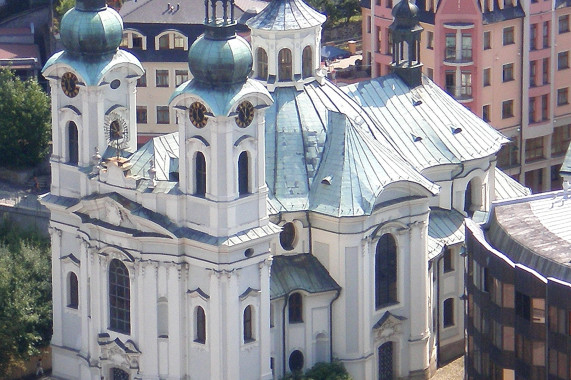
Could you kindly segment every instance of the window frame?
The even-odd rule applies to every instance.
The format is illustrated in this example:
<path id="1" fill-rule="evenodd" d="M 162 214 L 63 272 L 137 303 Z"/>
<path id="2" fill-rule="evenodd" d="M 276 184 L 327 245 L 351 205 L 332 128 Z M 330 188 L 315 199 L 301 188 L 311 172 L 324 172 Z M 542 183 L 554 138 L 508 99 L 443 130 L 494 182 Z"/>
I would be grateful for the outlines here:
<path id="1" fill-rule="evenodd" d="M 68 278 L 67 282 L 68 288 L 68 294 L 67 307 L 73 309 L 79 309 L 79 285 L 78 278 L 76 272 L 70 271 L 67 276 Z"/>
<path id="2" fill-rule="evenodd" d="M 291 324 L 300 323 L 304 323 L 303 314 L 303 298 L 302 294 L 298 292 L 293 292 L 295 293 L 290 294 L 288 298 L 288 322 Z"/>
<path id="3" fill-rule="evenodd" d="M 502 66 L 502 76 L 503 82 L 509 82 L 514 80 L 514 63 L 507 63 Z"/>
<path id="4" fill-rule="evenodd" d="M 503 46 L 505 46 L 515 44 L 515 30 L 514 26 L 511 26 L 503 28 Z"/>
<path id="5" fill-rule="evenodd" d="M 563 51 L 558 53 L 558 71 L 568 69 L 569 67 L 569 51 Z"/>
<path id="6" fill-rule="evenodd" d="M 569 89 L 570 88 L 566 87 L 565 88 L 561 88 L 557 90 L 557 106 L 564 106 L 569 104 L 569 99 L 568 92 L 569 94 Z"/>
<path id="7" fill-rule="evenodd" d="M 156 106 L 156 123 L 159 124 L 170 124 L 170 111 L 169 106 Z"/>
<path id="8" fill-rule="evenodd" d="M 376 310 L 398 303 L 398 252 L 397 241 L 391 233 L 385 233 L 379 239 L 376 245 L 375 254 L 375 275 L 374 292 L 375 306 Z"/>
<path id="9" fill-rule="evenodd" d="M 514 101 L 513 99 L 509 99 L 502 102 L 502 119 L 507 119 L 513 117 L 514 117 Z"/>
<path id="10" fill-rule="evenodd" d="M 131 331 L 131 319 L 130 321 L 131 312 L 130 308 L 131 304 L 130 290 L 131 290 L 129 270 L 121 260 L 117 259 L 112 259 L 109 264 L 108 277 L 108 287 L 109 325 L 110 330 L 129 335 Z"/>
<path id="11" fill-rule="evenodd" d="M 443 328 L 447 328 L 455 326 L 454 309 L 454 298 L 451 297 L 446 299 L 443 302 L 443 315 L 442 326 Z"/>

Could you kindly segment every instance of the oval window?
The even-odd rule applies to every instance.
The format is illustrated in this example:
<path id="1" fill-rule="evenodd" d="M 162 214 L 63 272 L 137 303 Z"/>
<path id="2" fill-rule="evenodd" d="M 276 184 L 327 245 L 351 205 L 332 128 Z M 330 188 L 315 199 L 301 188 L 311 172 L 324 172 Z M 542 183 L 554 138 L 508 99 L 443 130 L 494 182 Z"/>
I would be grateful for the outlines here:
<path id="1" fill-rule="evenodd" d="M 283 225 L 282 230 L 280 234 L 280 243 L 283 249 L 288 250 L 293 250 L 294 248 L 296 236 L 296 232 L 294 224 L 291 221 Z"/>

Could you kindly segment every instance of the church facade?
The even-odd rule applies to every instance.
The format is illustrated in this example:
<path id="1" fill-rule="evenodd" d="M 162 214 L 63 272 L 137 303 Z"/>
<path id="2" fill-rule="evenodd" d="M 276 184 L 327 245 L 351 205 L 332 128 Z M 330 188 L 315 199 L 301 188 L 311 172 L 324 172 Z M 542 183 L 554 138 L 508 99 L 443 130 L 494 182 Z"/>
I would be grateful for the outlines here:
<path id="1" fill-rule="evenodd" d="M 136 81 L 145 72 L 135 57 L 118 48 L 123 34 L 121 18 L 101 0 L 76 0 L 76 6 L 62 19 L 61 36 L 65 49 L 51 57 L 42 71 L 51 84 L 53 142 L 51 191 L 41 200 L 51 211 L 54 319 L 53 376 L 66 379 L 277 379 L 289 372 L 302 371 L 321 361 L 340 360 L 355 379 L 426 378 L 441 361 L 464 353 L 463 300 L 463 218 L 486 209 L 498 193 L 497 180 L 509 194 L 524 191 L 495 169 L 496 153 L 507 140 L 421 75 L 419 50 L 420 34 L 415 6 L 405 1 L 395 7 L 393 74 L 340 89 L 325 79 L 319 63 L 321 25 L 326 19 L 300 0 L 272 1 L 265 10 L 247 22 L 251 30 L 251 45 L 236 35 L 231 3 L 210 1 L 205 8 L 205 32 L 189 50 L 189 68 L 194 78 L 178 87 L 169 101 L 177 113 L 178 132 L 156 137 L 138 149 L 136 143 Z"/>

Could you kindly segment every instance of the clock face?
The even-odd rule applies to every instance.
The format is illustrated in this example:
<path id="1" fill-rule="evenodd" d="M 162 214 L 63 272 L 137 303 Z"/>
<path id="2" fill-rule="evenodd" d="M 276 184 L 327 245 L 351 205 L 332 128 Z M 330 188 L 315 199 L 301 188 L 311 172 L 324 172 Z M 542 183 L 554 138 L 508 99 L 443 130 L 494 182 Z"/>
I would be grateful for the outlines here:
<path id="1" fill-rule="evenodd" d="M 65 72 L 67 73 L 64 73 L 61 79 L 61 86 L 63 91 L 65 95 L 71 98 L 76 97 L 79 91 L 79 88 L 77 84 L 78 83 L 78 79 L 76 75 L 70 72 Z"/>
<path id="2" fill-rule="evenodd" d="M 207 119 L 206 112 L 207 112 L 206 108 L 203 103 L 197 102 L 191 103 L 189 118 L 193 125 L 198 128 L 203 128 L 207 123 L 208 117 Z"/>
<path id="3" fill-rule="evenodd" d="M 236 123 L 239 127 L 244 128 L 250 125 L 253 119 L 254 115 L 254 108 L 251 103 L 247 101 L 243 101 L 243 102 L 239 104 L 236 110 L 237 114 L 238 114 L 235 119 Z"/>

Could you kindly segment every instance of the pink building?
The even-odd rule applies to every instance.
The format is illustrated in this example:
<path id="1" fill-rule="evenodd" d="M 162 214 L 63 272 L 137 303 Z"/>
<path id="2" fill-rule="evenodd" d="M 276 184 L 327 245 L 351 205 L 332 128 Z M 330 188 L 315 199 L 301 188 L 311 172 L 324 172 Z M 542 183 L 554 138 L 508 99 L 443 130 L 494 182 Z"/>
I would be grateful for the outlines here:
<path id="1" fill-rule="evenodd" d="M 421 52 L 424 73 L 431 78 L 457 100 L 511 139 L 512 143 L 504 147 L 498 156 L 498 167 L 536 192 L 562 188 L 558 173 L 571 137 L 571 106 L 569 102 L 569 88 L 571 81 L 569 66 L 571 1 L 555 1 L 539 0 L 522 2 L 518 0 L 417 0 L 416 4 L 421 9 L 420 20 L 425 30 L 422 37 Z M 388 27 L 392 21 L 392 0 L 375 0 L 374 6 L 366 0 L 362 2 L 363 20 L 363 51 L 365 64 L 370 64 L 372 77 L 388 74 L 391 57 L 391 36 Z"/>

